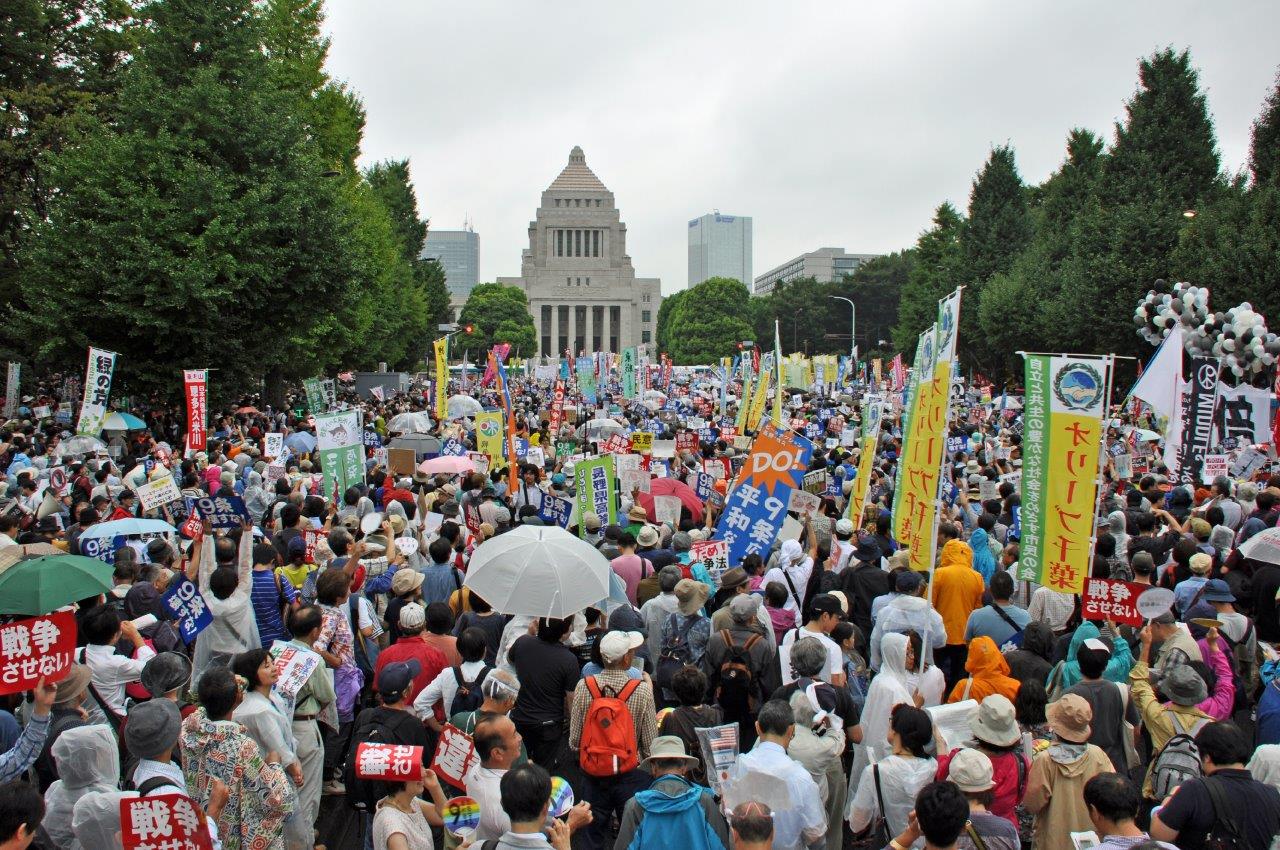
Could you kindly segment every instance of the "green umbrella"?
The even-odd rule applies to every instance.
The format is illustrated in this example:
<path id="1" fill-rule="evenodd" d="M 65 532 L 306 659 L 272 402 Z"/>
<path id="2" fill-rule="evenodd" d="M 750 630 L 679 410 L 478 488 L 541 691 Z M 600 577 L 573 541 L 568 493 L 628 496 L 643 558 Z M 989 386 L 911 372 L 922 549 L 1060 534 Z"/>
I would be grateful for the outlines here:
<path id="1" fill-rule="evenodd" d="M 110 590 L 113 585 L 113 567 L 97 559 L 67 554 L 34 557 L 21 560 L 0 574 L 0 614 L 38 615 L 46 614 L 66 605 Z"/>

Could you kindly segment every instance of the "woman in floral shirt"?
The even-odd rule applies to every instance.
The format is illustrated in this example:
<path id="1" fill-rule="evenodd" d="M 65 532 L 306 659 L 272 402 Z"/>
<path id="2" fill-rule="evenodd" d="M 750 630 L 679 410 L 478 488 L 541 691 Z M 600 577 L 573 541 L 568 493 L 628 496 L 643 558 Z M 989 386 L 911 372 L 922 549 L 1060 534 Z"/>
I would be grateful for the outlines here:
<path id="1" fill-rule="evenodd" d="M 179 740 L 186 784 L 193 797 L 201 806 L 208 806 L 214 779 L 221 780 L 228 788 L 228 800 L 216 821 L 224 850 L 284 850 L 283 824 L 292 808 L 292 800 L 278 752 L 263 754 L 258 746 L 230 716 L 242 696 L 234 674 L 227 667 L 212 667 L 202 676 L 197 689 L 201 707 L 184 720 Z"/>

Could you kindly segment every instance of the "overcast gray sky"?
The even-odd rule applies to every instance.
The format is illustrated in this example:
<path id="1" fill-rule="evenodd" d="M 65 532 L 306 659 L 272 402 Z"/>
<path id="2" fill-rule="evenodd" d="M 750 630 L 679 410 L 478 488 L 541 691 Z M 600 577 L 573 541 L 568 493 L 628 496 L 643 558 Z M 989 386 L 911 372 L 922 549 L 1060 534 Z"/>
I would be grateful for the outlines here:
<path id="1" fill-rule="evenodd" d="M 420 212 L 438 229 L 458 229 L 469 215 L 481 239 L 480 280 L 516 274 L 541 191 L 559 174 L 573 145 L 582 145 L 589 165 L 617 197 L 638 276 L 659 276 L 666 294 L 686 287 L 686 221 L 712 209 L 754 217 L 754 274 L 822 245 L 878 254 L 910 246 L 943 199 L 965 207 L 972 178 L 994 144 L 1011 143 L 1025 182 L 1040 182 L 1060 163 L 1070 127 L 1088 127 L 1108 139 L 1137 83 L 1137 59 L 1161 47 L 1190 48 L 1208 97 L 1225 169 L 1235 172 L 1246 160 L 1250 127 L 1280 67 L 1280 2 L 1254 2 L 940 2 L 833 0 L 826 2 L 586 2 L 582 0 L 329 0 L 330 72 L 361 95 L 368 112 L 363 161 L 410 157 Z"/>

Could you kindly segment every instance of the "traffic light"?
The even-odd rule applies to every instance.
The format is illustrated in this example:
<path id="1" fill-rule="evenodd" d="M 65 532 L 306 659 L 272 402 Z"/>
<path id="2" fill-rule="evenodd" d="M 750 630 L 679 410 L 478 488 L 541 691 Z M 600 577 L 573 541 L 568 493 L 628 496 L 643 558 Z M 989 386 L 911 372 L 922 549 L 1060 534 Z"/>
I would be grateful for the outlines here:
<path id="1" fill-rule="evenodd" d="M 466 334 L 471 334 L 473 331 L 473 325 L 467 324 L 469 325 L 465 325 L 463 329 Z"/>

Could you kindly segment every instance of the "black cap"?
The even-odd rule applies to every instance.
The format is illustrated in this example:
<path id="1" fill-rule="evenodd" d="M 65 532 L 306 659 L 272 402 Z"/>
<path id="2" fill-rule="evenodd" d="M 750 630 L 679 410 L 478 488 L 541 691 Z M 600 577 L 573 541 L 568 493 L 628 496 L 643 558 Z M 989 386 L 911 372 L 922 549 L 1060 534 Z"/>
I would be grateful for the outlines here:
<path id="1" fill-rule="evenodd" d="M 403 662 L 393 662 L 384 667 L 377 677 L 377 689 L 384 703 L 393 703 L 399 701 L 414 679 L 421 671 L 421 667 L 416 660 L 411 659 Z"/>
<path id="2" fill-rule="evenodd" d="M 843 617 L 844 611 L 838 599 L 833 595 L 826 593 L 821 593 L 814 596 L 809 603 L 810 612 L 812 617 L 816 617 L 822 614 L 835 614 Z"/>

